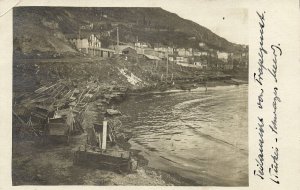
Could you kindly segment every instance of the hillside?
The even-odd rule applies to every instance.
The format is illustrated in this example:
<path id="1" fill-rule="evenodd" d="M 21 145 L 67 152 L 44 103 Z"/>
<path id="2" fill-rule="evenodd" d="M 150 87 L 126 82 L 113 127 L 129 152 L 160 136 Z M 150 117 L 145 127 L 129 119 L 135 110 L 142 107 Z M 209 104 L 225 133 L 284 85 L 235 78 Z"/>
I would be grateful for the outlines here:
<path id="1" fill-rule="evenodd" d="M 209 48 L 231 52 L 235 52 L 241 49 L 240 45 L 234 44 L 215 34 L 206 28 L 189 20 L 184 19 L 173 13 L 171 13 L 160 8 L 82 8 L 60 7 L 16 7 L 13 12 L 14 20 L 14 51 L 28 54 L 33 53 L 53 52 L 61 54 L 68 53 L 76 53 L 76 51 L 68 39 L 71 36 L 75 37 L 79 35 L 79 30 L 83 26 L 93 24 L 92 28 L 80 30 L 81 35 L 89 34 L 93 33 L 101 35 L 102 43 L 104 47 L 115 43 L 116 37 L 116 32 L 115 28 L 119 26 L 120 41 L 126 43 L 133 42 L 137 40 L 147 42 L 152 45 L 158 43 L 175 47 L 198 47 L 199 42 L 205 42 Z"/>

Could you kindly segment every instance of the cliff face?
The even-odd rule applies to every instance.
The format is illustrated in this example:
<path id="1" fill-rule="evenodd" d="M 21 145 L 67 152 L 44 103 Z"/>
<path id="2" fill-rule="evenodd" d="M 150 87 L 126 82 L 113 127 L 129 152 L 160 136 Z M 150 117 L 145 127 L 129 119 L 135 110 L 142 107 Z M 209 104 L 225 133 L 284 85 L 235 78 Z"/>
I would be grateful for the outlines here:
<path id="1" fill-rule="evenodd" d="M 59 7 L 18 7 L 14 9 L 14 50 L 23 53 L 53 52 L 60 53 L 75 53 L 76 51 L 67 38 L 81 36 L 93 33 L 100 35 L 104 46 L 112 45 L 116 40 L 116 31 L 115 29 L 118 25 L 119 31 L 120 41 L 126 43 L 133 42 L 137 40 L 147 42 L 153 45 L 157 43 L 177 47 L 194 48 L 198 47 L 199 42 L 204 42 L 209 48 L 233 52 L 241 50 L 241 46 L 227 41 L 227 40 L 215 34 L 208 29 L 193 22 L 182 18 L 173 13 L 171 13 L 160 8 L 81 8 Z"/>

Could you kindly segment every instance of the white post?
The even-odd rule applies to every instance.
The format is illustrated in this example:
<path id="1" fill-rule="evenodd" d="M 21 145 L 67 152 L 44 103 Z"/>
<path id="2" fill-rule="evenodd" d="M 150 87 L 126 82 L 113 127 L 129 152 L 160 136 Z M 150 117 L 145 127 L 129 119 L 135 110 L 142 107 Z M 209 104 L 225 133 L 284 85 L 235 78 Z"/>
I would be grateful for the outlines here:
<path id="1" fill-rule="evenodd" d="M 98 135 L 99 147 L 101 150 L 101 134 L 99 133 Z"/>
<path id="2" fill-rule="evenodd" d="M 119 35 L 118 26 L 117 29 L 117 46 L 119 46 Z"/>
<path id="3" fill-rule="evenodd" d="M 102 149 L 105 150 L 106 149 L 106 145 L 107 133 L 107 121 L 103 121 L 103 132 L 102 145 Z"/>

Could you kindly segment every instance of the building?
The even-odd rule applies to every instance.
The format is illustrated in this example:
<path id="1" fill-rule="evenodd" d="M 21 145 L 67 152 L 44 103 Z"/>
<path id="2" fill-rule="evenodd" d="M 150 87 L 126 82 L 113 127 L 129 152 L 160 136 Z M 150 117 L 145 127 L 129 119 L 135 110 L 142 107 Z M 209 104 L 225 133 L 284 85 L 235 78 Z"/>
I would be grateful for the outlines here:
<path id="1" fill-rule="evenodd" d="M 172 47 L 168 47 L 168 53 L 169 55 L 173 55 L 174 53 L 174 48 Z"/>
<path id="2" fill-rule="evenodd" d="M 193 65 L 194 65 L 198 68 L 203 69 L 207 69 L 208 67 L 208 63 L 206 59 L 199 57 L 194 57 L 193 61 Z"/>
<path id="3" fill-rule="evenodd" d="M 173 62 L 175 60 L 173 56 L 169 56 L 168 58 L 170 62 Z"/>
<path id="4" fill-rule="evenodd" d="M 178 56 L 183 56 L 181 57 L 185 56 L 185 49 L 183 48 L 177 48 L 176 51 Z"/>
<path id="5" fill-rule="evenodd" d="M 205 47 L 207 45 L 203 42 L 199 42 L 199 47 Z"/>
<path id="6" fill-rule="evenodd" d="M 229 53 L 217 51 L 217 58 L 220 60 L 227 62 L 228 61 Z"/>
<path id="7" fill-rule="evenodd" d="M 140 48 L 150 48 L 150 45 L 148 43 L 142 42 L 135 42 L 134 46 Z"/>
<path id="8" fill-rule="evenodd" d="M 138 60 L 140 56 L 137 52 L 134 47 L 128 47 L 124 49 L 123 49 L 121 53 L 125 56 L 125 60 L 128 60 L 134 62 L 138 62 Z"/>
<path id="9" fill-rule="evenodd" d="M 225 63 L 223 67 L 224 70 L 232 70 L 233 68 L 233 62 L 229 61 L 230 62 Z"/>
<path id="10" fill-rule="evenodd" d="M 176 51 L 178 55 L 184 57 L 188 57 L 193 56 L 193 49 L 191 48 L 186 49 L 184 48 L 177 48 Z"/>
<path id="11" fill-rule="evenodd" d="M 135 46 L 135 50 L 136 50 L 138 54 L 144 54 L 144 48 L 136 47 Z"/>
<path id="12" fill-rule="evenodd" d="M 100 56 L 105 58 L 108 57 L 108 58 L 113 56 L 114 53 L 115 55 L 115 51 L 111 49 L 103 48 L 96 48 L 96 51 L 99 52 L 100 52 Z"/>
<path id="13" fill-rule="evenodd" d="M 73 39 L 69 40 L 72 41 L 70 42 L 74 44 L 77 50 L 83 53 L 88 53 L 89 43 L 88 39 L 86 38 L 82 38 L 84 39 L 77 38 L 79 39 Z"/>
<path id="14" fill-rule="evenodd" d="M 193 55 L 196 56 L 208 56 L 208 53 L 203 51 L 196 51 L 198 52 L 194 52 Z"/>
<path id="15" fill-rule="evenodd" d="M 167 57 L 174 54 L 173 48 L 165 46 L 156 46 L 155 48 L 154 46 L 154 51 L 155 51 L 157 56 L 162 59 L 167 59 Z"/>
<path id="16" fill-rule="evenodd" d="M 236 52 L 231 54 L 233 55 L 231 56 L 230 57 L 233 63 L 233 65 L 235 68 L 246 69 L 248 68 L 248 53 L 242 52 Z"/>
<path id="17" fill-rule="evenodd" d="M 160 61 L 161 59 L 159 57 L 151 55 L 143 54 L 144 57 L 149 60 Z"/>
<path id="18" fill-rule="evenodd" d="M 173 55 L 174 53 L 174 49 L 171 47 L 159 45 L 157 45 L 154 47 L 154 51 L 159 52 L 163 52 L 166 56 L 168 54 L 169 55 Z"/>
<path id="19" fill-rule="evenodd" d="M 155 50 L 150 48 L 147 48 L 143 49 L 143 54 L 151 55 L 156 56 L 158 57 L 159 55 L 159 53 L 155 51 L 153 51 Z"/>
<path id="20" fill-rule="evenodd" d="M 199 52 L 200 54 L 200 56 L 208 56 L 208 53 L 204 51 Z"/>
<path id="21" fill-rule="evenodd" d="M 93 34 L 91 35 L 90 35 L 88 40 L 89 44 L 89 47 L 100 48 L 101 47 L 101 43 L 100 39 Z"/>
<path id="22" fill-rule="evenodd" d="M 217 51 L 212 50 L 214 49 L 209 49 L 208 56 L 214 58 L 216 58 L 217 60 L 218 56 Z"/>
<path id="23" fill-rule="evenodd" d="M 70 43 L 71 41 L 75 46 L 77 50 L 84 53 L 88 53 L 88 48 L 92 48 L 92 47 L 96 48 L 100 48 L 101 46 L 101 42 L 94 34 L 90 35 L 86 35 L 82 34 L 77 38 L 74 37 L 70 39 Z"/>
<path id="24" fill-rule="evenodd" d="M 109 46 L 110 49 L 114 49 L 117 54 L 122 54 L 122 51 L 127 48 L 129 47 L 133 47 L 129 45 L 113 45 Z"/>
<path id="25" fill-rule="evenodd" d="M 197 60 L 199 61 L 194 61 L 194 65 L 201 69 L 207 69 L 208 67 L 207 61 L 203 61 Z"/>
<path id="26" fill-rule="evenodd" d="M 107 57 L 111 57 L 115 52 L 116 51 L 112 49 L 102 48 L 101 46 L 101 42 L 99 38 L 96 35 L 92 34 L 90 35 L 83 35 L 79 38 L 72 38 L 71 37 L 70 42 L 73 43 L 77 50 L 85 54 L 87 54 L 91 56 Z"/>
<path id="27" fill-rule="evenodd" d="M 90 23 L 86 25 L 82 25 L 80 28 L 80 29 L 87 30 L 92 30 L 94 27 L 93 23 Z"/>
<path id="28" fill-rule="evenodd" d="M 180 56 L 176 56 L 175 63 L 176 61 L 176 64 L 184 63 L 188 64 L 189 62 L 188 58 Z"/>
<path id="29" fill-rule="evenodd" d="M 137 56 L 137 52 L 134 48 L 130 47 L 128 47 L 122 50 L 122 54 L 127 55 L 133 56 Z"/>

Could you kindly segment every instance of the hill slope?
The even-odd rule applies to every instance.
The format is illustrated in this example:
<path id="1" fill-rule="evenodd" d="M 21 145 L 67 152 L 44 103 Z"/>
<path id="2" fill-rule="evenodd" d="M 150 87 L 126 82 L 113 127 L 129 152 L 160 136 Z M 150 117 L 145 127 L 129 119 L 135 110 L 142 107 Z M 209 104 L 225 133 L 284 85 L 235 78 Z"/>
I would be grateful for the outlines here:
<path id="1" fill-rule="evenodd" d="M 119 26 L 120 41 L 126 43 L 136 41 L 137 37 L 141 41 L 147 42 L 151 44 L 159 43 L 176 47 L 198 47 L 199 42 L 204 42 L 210 48 L 232 52 L 239 51 L 241 46 L 227 41 L 227 40 L 215 34 L 208 29 L 200 25 L 189 20 L 186 20 L 174 14 L 159 8 L 82 8 L 60 7 L 18 7 L 14 9 L 14 49 L 24 53 L 41 52 L 56 52 L 58 53 L 75 52 L 74 48 L 67 38 L 70 36 L 79 36 L 79 29 L 83 26 L 93 23 L 93 28 L 80 30 L 81 35 L 93 33 L 107 35 L 102 35 L 103 45 L 106 46 L 115 43 L 116 37 L 116 26 Z"/>

